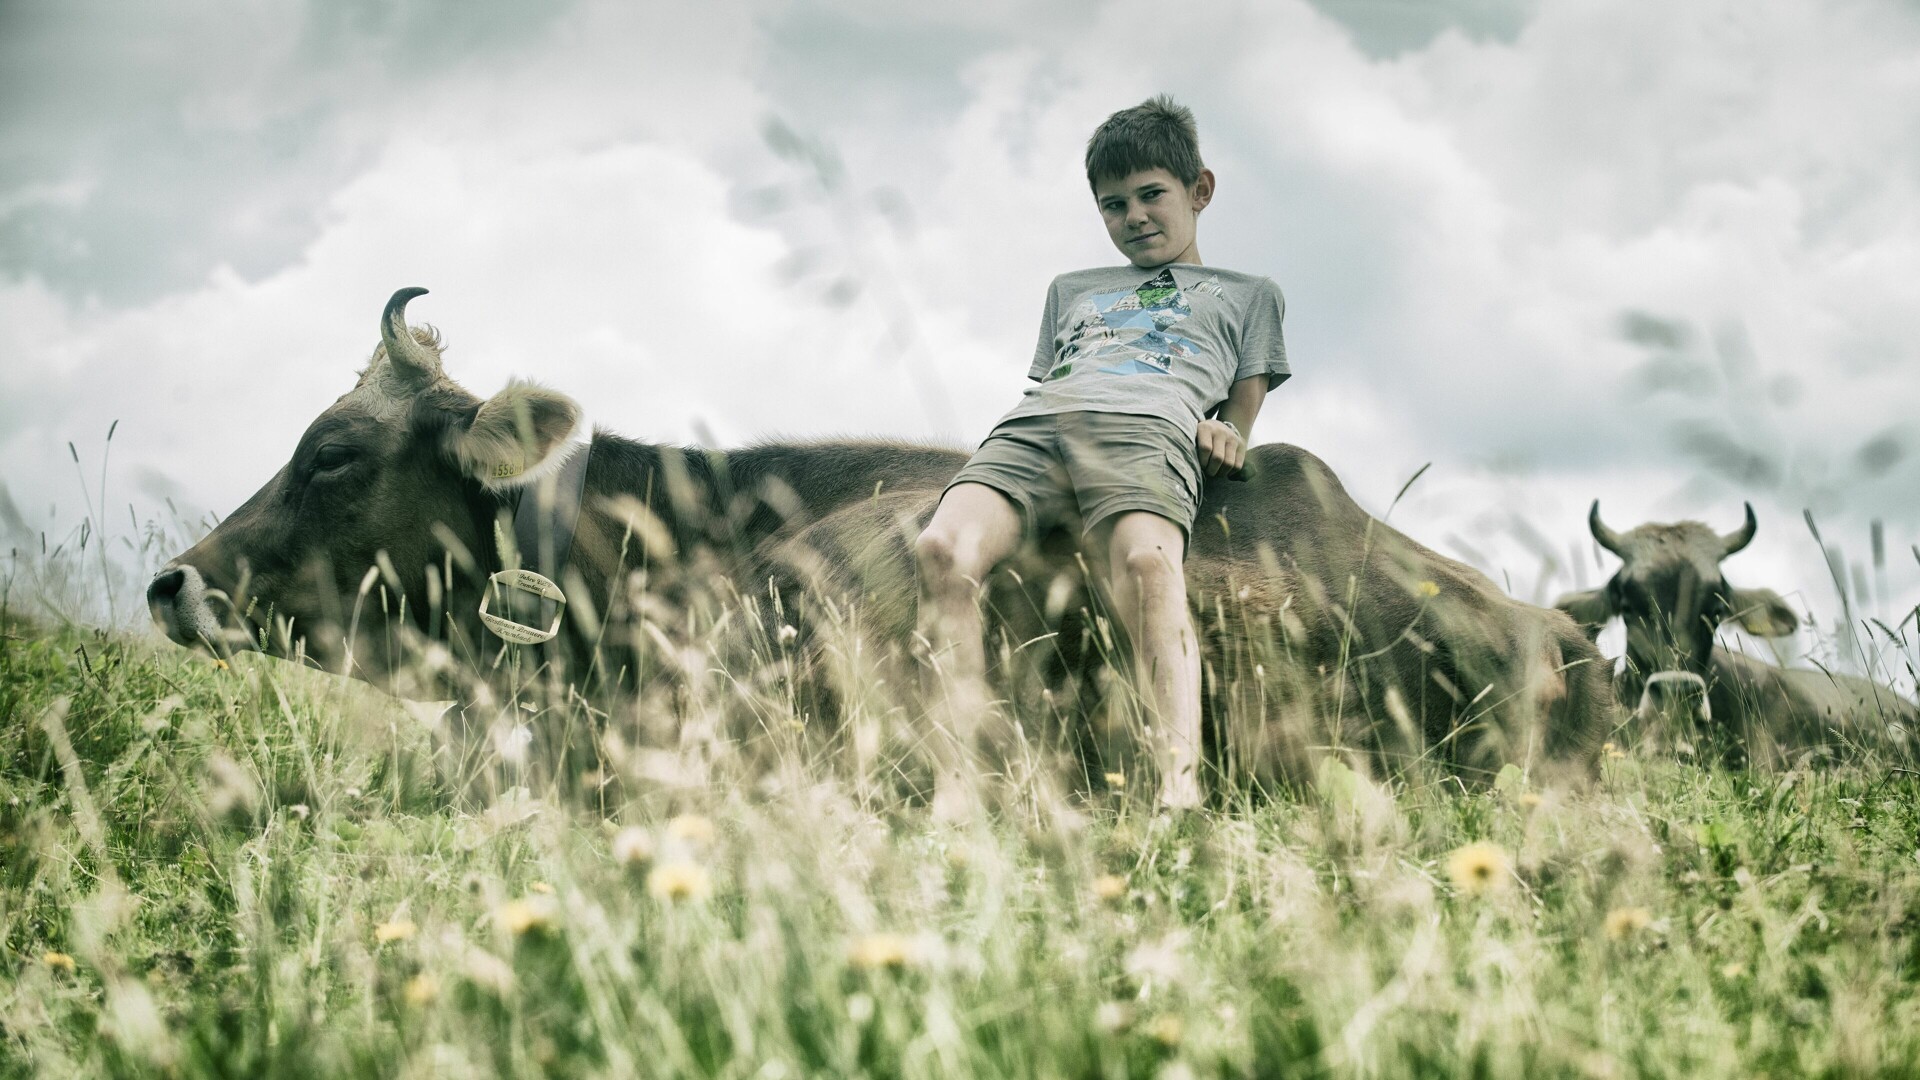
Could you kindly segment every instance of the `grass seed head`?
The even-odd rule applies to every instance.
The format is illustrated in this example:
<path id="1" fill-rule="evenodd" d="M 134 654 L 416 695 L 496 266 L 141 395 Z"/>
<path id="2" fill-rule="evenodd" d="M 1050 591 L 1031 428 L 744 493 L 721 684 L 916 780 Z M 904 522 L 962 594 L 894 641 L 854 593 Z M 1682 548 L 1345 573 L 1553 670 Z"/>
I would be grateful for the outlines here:
<path id="1" fill-rule="evenodd" d="M 705 847 L 712 844 L 717 834 L 716 826 L 709 818 L 695 814 L 676 816 L 668 822 L 665 832 L 668 839 L 694 847 Z"/>
<path id="2" fill-rule="evenodd" d="M 513 988 L 515 979 L 512 967 L 508 962 L 490 952 L 480 949 L 472 949 L 465 956 L 464 973 L 468 982 L 499 997 L 505 997 Z"/>
<path id="3" fill-rule="evenodd" d="M 628 826 L 614 836 L 610 846 L 613 857 L 618 864 L 630 870 L 638 870 L 653 862 L 656 848 L 652 835 L 646 830 L 637 826 Z"/>

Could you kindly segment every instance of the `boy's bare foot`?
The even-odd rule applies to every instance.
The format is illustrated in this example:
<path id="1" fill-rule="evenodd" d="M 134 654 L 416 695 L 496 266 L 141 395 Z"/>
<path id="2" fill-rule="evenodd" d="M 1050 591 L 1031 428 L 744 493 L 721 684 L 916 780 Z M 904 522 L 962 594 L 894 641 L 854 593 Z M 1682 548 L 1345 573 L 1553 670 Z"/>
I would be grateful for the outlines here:
<path id="1" fill-rule="evenodd" d="M 1184 745 L 1169 732 L 1156 732 L 1157 737 L 1164 740 L 1157 755 L 1161 781 L 1157 804 L 1162 810 L 1183 810 L 1200 808 L 1204 802 L 1204 794 L 1197 778 L 1195 756 L 1188 745 Z"/>
<path id="2" fill-rule="evenodd" d="M 1200 808 L 1204 802 L 1204 797 L 1190 770 L 1178 776 L 1171 777 L 1162 785 L 1157 800 L 1157 806 L 1164 810 L 1191 810 Z"/>

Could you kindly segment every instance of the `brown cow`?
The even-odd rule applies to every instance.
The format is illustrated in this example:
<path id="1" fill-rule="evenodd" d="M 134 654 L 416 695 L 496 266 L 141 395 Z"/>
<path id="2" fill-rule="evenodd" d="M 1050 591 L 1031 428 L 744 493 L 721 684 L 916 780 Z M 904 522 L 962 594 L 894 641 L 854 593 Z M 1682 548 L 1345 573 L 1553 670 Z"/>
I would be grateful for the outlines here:
<path id="1" fill-rule="evenodd" d="M 910 538 L 967 455 L 955 450 L 876 441 L 780 443 L 723 451 L 681 450 L 594 432 L 587 452 L 569 442 L 581 410 L 566 396 L 521 383 L 481 401 L 444 374 L 437 334 L 404 322 L 413 289 L 397 292 L 381 317 L 381 343 L 355 387 L 314 420 L 285 467 L 206 538 L 170 563 L 148 589 L 154 618 L 178 643 L 291 651 L 401 692 L 432 696 L 441 689 L 409 684 L 407 656 L 450 653 L 486 669 L 506 647 L 483 632 L 475 612 L 516 531 L 541 477 L 572 472 L 582 490 L 567 565 L 553 572 L 572 601 L 561 637 L 542 654 L 602 690 L 631 690 L 606 650 L 645 648 L 643 634 L 625 635 L 635 603 L 713 575 L 774 585 L 788 620 L 815 612 L 805 640 L 819 640 L 819 612 L 862 607 L 861 628 L 882 652 L 905 653 L 913 625 Z M 1565 615 L 1511 601 L 1480 573 L 1429 550 L 1361 511 L 1323 462 L 1294 446 L 1264 445 L 1250 451 L 1250 482 L 1210 484 L 1192 540 L 1187 572 L 1207 651 L 1209 706 L 1256 720 L 1240 743 L 1296 777 L 1306 760 L 1332 746 L 1374 751 L 1388 764 L 1425 755 L 1483 775 L 1505 762 L 1590 768 L 1613 715 L 1611 690 L 1600 654 Z M 999 632 L 1016 645 L 1037 643 L 1053 676 L 1086 674 L 1110 645 L 1111 626 L 1085 616 L 1090 604 L 1067 533 L 1050 537 L 995 575 Z M 373 624 L 381 611 L 399 632 Z"/>
<path id="2" fill-rule="evenodd" d="M 1637 702 L 1636 717 L 1643 722 L 1665 716 L 1734 733 L 1742 749 L 1763 760 L 1824 742 L 1833 736 L 1874 745 L 1903 742 L 1917 719 L 1914 707 L 1886 686 L 1845 673 L 1786 669 L 1723 648 L 1714 643 L 1717 629 L 1731 622 L 1758 636 L 1779 637 L 1793 633 L 1800 620 L 1774 590 L 1733 587 L 1725 578 L 1720 562 L 1748 546 L 1758 526 L 1750 503 L 1742 527 L 1723 536 L 1701 522 L 1649 523 L 1619 534 L 1603 523 L 1597 499 L 1589 514 L 1590 531 L 1599 544 L 1623 562 L 1603 588 L 1566 594 L 1555 603 L 1595 635 L 1612 617 L 1621 617 L 1627 633 L 1626 660 L 1615 687 L 1621 702 Z"/>

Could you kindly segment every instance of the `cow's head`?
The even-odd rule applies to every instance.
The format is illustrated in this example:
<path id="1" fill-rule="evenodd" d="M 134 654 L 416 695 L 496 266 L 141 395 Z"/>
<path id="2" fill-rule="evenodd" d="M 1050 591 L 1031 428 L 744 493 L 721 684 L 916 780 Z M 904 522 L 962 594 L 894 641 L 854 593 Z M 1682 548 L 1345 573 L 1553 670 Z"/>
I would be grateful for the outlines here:
<path id="1" fill-rule="evenodd" d="M 382 682 L 392 666 L 390 621 L 402 618 L 423 629 L 441 607 L 472 587 L 472 571 L 494 555 L 493 522 L 504 494 L 559 465 L 582 412 L 567 396 L 526 383 L 515 383 L 484 402 L 450 380 L 442 370 L 440 338 L 430 327 L 408 328 L 404 307 L 425 289 L 411 288 L 394 293 L 380 320 L 380 344 L 355 386 L 310 424 L 282 469 L 205 538 L 169 563 L 151 583 L 147 595 L 153 618 L 176 643 L 215 649 L 304 647 L 307 656 L 327 667 Z"/>
<path id="2" fill-rule="evenodd" d="M 1702 523 L 1644 524 L 1621 535 L 1604 524 L 1597 499 L 1590 512 L 1589 527 L 1597 543 L 1622 559 L 1622 566 L 1603 588 L 1564 595 L 1555 603 L 1594 635 L 1614 616 L 1621 617 L 1627 631 L 1626 674 L 1631 683 L 1644 689 L 1642 708 L 1662 704 L 1652 698 L 1669 695 L 1697 702 L 1704 713 L 1706 685 L 1716 630 L 1731 620 L 1756 635 L 1775 637 L 1789 634 L 1797 627 L 1797 617 L 1774 590 L 1731 587 L 1721 570 L 1721 561 L 1749 545 L 1758 525 L 1749 503 L 1743 527 L 1722 536 Z"/>

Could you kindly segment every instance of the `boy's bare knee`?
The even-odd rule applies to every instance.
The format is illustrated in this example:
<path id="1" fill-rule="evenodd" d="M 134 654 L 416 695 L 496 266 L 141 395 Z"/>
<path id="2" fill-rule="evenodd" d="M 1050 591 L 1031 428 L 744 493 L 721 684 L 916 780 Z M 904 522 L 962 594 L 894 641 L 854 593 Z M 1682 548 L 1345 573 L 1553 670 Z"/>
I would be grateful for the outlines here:
<path id="1" fill-rule="evenodd" d="M 944 591 L 969 583 L 969 579 L 977 576 L 977 569 L 969 564 L 978 560 L 968 558 L 964 547 L 950 534 L 929 529 L 920 533 L 914 544 L 914 553 L 922 591 Z"/>
<path id="2" fill-rule="evenodd" d="M 1171 595 L 1176 589 L 1184 594 L 1184 581 L 1180 570 L 1166 550 L 1155 547 L 1141 547 L 1126 551 L 1119 560 L 1121 573 L 1143 595 Z"/>

